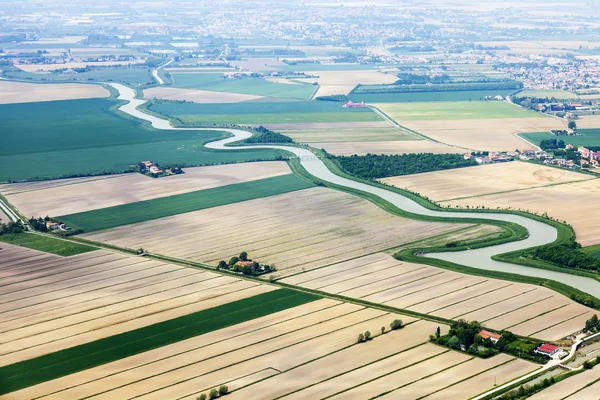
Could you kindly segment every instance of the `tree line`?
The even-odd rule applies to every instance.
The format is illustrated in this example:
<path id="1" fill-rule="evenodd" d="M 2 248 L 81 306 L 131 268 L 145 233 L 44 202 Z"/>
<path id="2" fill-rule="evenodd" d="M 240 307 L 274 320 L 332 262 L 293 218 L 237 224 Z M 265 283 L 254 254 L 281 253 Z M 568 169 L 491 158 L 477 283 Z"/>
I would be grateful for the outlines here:
<path id="1" fill-rule="evenodd" d="M 539 247 L 528 254 L 534 258 L 546 261 L 563 268 L 574 269 L 582 269 L 597 272 L 600 270 L 600 260 L 597 259 L 579 250 L 580 245 L 576 242 L 572 244 L 564 244 L 555 246 L 551 245 Z"/>
<path id="2" fill-rule="evenodd" d="M 480 82 L 447 83 L 435 84 L 424 83 L 426 84 L 402 84 L 380 85 L 358 85 L 350 94 L 365 94 L 388 93 L 409 93 L 432 92 L 478 91 L 491 90 L 515 90 L 522 89 L 523 83 L 512 80 L 504 81 Z"/>
<path id="3" fill-rule="evenodd" d="M 476 161 L 471 159 L 465 160 L 463 155 L 455 154 L 442 154 L 422 153 L 420 154 L 390 155 L 381 155 L 369 154 L 362 156 L 355 155 L 351 156 L 331 156 L 338 165 L 348 173 L 364 179 L 376 179 L 394 176 L 413 174 L 432 171 L 452 169 L 478 165 Z"/>
<path id="4" fill-rule="evenodd" d="M 0 236 L 6 234 L 16 234 L 21 233 L 25 230 L 21 222 L 15 222 L 1 223 L 0 221 Z"/>
<path id="5" fill-rule="evenodd" d="M 262 126 L 254 129 L 259 133 L 245 140 L 245 143 L 250 144 L 277 143 L 293 143 L 293 140 L 289 137 L 277 132 L 272 131 Z"/>

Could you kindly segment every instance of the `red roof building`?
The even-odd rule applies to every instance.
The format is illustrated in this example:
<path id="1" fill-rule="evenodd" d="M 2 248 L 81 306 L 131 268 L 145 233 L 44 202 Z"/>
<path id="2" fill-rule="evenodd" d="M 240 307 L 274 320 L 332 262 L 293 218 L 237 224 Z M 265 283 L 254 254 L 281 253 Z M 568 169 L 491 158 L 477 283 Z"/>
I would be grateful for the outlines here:
<path id="1" fill-rule="evenodd" d="M 502 335 L 487 331 L 488 330 L 481 330 L 478 335 L 482 337 L 484 339 L 490 339 L 495 345 L 502 337 Z"/>
<path id="2" fill-rule="evenodd" d="M 543 354 L 548 356 L 552 356 L 561 349 L 558 346 L 549 344 L 542 344 L 542 345 L 538 347 L 535 351 L 536 353 Z"/>

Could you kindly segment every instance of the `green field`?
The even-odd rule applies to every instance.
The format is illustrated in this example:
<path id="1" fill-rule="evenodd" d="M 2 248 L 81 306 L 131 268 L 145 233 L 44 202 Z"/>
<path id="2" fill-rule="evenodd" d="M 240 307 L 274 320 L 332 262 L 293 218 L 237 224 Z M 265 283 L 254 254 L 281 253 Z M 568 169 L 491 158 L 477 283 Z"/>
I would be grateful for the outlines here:
<path id="1" fill-rule="evenodd" d="M 193 74 L 172 72 L 171 77 L 173 80 L 173 87 L 188 89 L 194 89 L 232 93 L 236 93 L 260 96 L 281 97 L 285 97 L 303 99 L 309 99 L 313 94 L 317 87 L 311 84 L 288 84 L 271 82 L 261 78 L 222 79 L 223 74 L 203 73 Z"/>
<path id="2" fill-rule="evenodd" d="M 553 97 L 557 99 L 566 100 L 572 100 L 580 98 L 577 94 L 571 92 L 560 90 L 544 89 L 546 90 L 524 90 L 516 94 L 517 97 L 528 97 L 547 98 L 551 98 Z"/>
<path id="3" fill-rule="evenodd" d="M 342 122 L 378 121 L 382 119 L 369 108 L 347 109 L 337 102 L 313 101 L 271 102 L 244 102 L 232 104 L 203 104 L 193 103 L 159 102 L 148 106 L 150 110 L 178 120 L 181 124 L 190 125 L 237 124 L 239 125 L 258 124 Z"/>
<path id="4" fill-rule="evenodd" d="M 482 100 L 487 96 L 500 96 L 505 97 L 513 93 L 513 90 L 492 90 L 488 91 L 467 91 L 445 92 L 430 92 L 408 93 L 391 93 L 369 94 L 350 94 L 349 97 L 356 102 L 364 101 L 367 103 L 384 103 L 407 102 L 442 102 L 473 101 Z"/>
<path id="5" fill-rule="evenodd" d="M 280 289 L 258 295 L 155 324 L 49 354 L 0 368 L 0 395 L 81 371 L 204 334 L 317 300 L 319 296 L 287 289 Z"/>
<path id="6" fill-rule="evenodd" d="M 88 252 L 97 250 L 97 248 L 81 244 L 58 239 L 46 236 L 24 233 L 18 234 L 8 234 L 0 235 L 0 242 L 8 243 L 14 245 L 28 248 L 58 255 L 65 257 Z"/>
<path id="7" fill-rule="evenodd" d="M 86 175 L 127 171 L 128 165 L 148 159 L 160 164 L 203 165 L 270 159 L 274 159 L 282 153 L 274 150 L 212 151 L 201 146 L 205 142 L 215 140 L 223 135 L 219 132 L 207 131 L 195 132 L 191 131 L 181 132 L 153 130 L 140 122 L 115 113 L 112 109 L 119 103 L 106 99 L 89 99 L 35 103 L 0 105 L 0 122 L 4 128 L 0 131 L 1 144 L 0 149 L 0 181 L 56 178 L 64 176 Z"/>
<path id="8" fill-rule="evenodd" d="M 215 207 L 310 188 L 314 185 L 303 180 L 294 175 L 290 174 L 281 176 L 246 182 L 193 192 L 126 204 L 102 209 L 56 217 L 61 221 L 74 228 L 80 228 L 87 232 L 102 230 L 116 227 Z"/>
<path id="9" fill-rule="evenodd" d="M 121 82 L 136 87 L 141 87 L 155 83 L 148 68 L 144 67 L 133 67 L 131 68 L 118 68 L 98 69 L 85 72 L 72 74 L 46 73 L 42 74 L 25 72 L 20 70 L 8 70 L 3 73 L 8 78 L 38 82 L 87 82 L 91 81 L 104 82 Z"/>
<path id="10" fill-rule="evenodd" d="M 524 109 L 507 103 L 503 101 L 476 101 L 472 102 L 443 102 L 431 103 L 427 102 L 419 103 L 390 103 L 374 104 L 391 117 L 397 121 L 418 120 L 472 120 L 487 119 L 510 118 L 544 118 L 545 116 Z"/>
<path id="11" fill-rule="evenodd" d="M 600 259 L 600 245 L 595 245 L 591 246 L 585 247 L 581 249 L 582 251 L 590 256 L 595 258 Z"/>
<path id="12" fill-rule="evenodd" d="M 556 136 L 549 132 L 539 132 L 523 133 L 519 135 L 538 146 L 542 140 L 550 139 L 563 140 L 566 144 L 570 144 L 576 147 L 581 146 L 600 146 L 600 129 L 579 129 L 578 132 L 582 135 L 572 136 Z"/>

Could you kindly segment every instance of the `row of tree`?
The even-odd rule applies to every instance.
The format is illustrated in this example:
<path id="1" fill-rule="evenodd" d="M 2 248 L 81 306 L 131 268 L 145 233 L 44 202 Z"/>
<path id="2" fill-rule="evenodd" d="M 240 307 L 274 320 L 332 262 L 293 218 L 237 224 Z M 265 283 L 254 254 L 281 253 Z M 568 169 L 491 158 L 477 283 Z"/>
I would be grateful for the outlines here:
<path id="1" fill-rule="evenodd" d="M 219 398 L 219 397 L 227 395 L 229 392 L 228 386 L 224 385 L 221 385 L 218 389 L 218 390 L 214 388 L 210 390 L 209 394 L 207 395 L 204 393 L 197 397 L 197 400 L 207 400 L 207 399 L 211 400 Z"/>
<path id="2" fill-rule="evenodd" d="M 370 331 L 366 331 L 364 334 L 360 333 L 358 337 L 357 343 L 361 343 L 366 342 L 372 339 L 372 336 Z M 398 319 L 394 319 L 390 324 L 390 329 L 391 331 L 396 330 L 403 328 L 403 324 L 402 320 Z M 386 330 L 385 326 L 382 326 L 380 330 L 381 330 L 381 335 L 385 334 Z"/>
<path id="3" fill-rule="evenodd" d="M 369 154 L 362 156 L 357 155 L 334 157 L 334 159 L 339 166 L 347 172 L 364 179 L 376 179 L 394 176 L 413 174 L 441 170 L 459 168 L 478 165 L 476 161 L 471 159 L 465 160 L 463 155 L 455 154 L 443 154 L 421 153 L 419 154 L 391 155 L 381 155 Z"/>
<path id="4" fill-rule="evenodd" d="M 600 260 L 590 256 L 577 248 L 577 244 L 563 244 L 557 246 L 551 245 L 539 247 L 529 253 L 534 258 L 546 261 L 563 268 L 592 270 L 596 272 L 600 270 Z"/>
<path id="5" fill-rule="evenodd" d="M 586 321 L 585 325 L 585 329 L 588 331 L 596 331 L 600 329 L 600 323 L 597 314 L 594 314 L 591 318 Z"/>
<path id="6" fill-rule="evenodd" d="M 473 91 L 488 91 L 495 90 L 499 91 L 512 90 L 517 90 L 522 88 L 522 83 L 514 80 L 508 80 L 504 81 L 482 82 L 465 82 L 433 84 L 426 83 L 424 84 L 402 84 L 380 85 L 358 85 L 350 94 L 369 94 L 392 93 L 410 93 L 433 92 L 450 92 Z"/>

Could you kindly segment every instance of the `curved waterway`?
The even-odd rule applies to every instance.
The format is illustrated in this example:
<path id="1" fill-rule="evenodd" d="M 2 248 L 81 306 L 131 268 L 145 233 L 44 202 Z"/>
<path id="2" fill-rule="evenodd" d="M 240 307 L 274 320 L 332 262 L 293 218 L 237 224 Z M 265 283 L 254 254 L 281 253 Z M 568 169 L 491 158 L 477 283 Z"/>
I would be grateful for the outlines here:
<path id="1" fill-rule="evenodd" d="M 205 144 L 207 148 L 222 150 L 254 149 L 261 148 L 285 150 L 300 157 L 302 166 L 311 174 L 320 179 L 339 185 L 373 194 L 408 212 L 429 216 L 466 219 L 473 218 L 514 222 L 526 228 L 530 235 L 524 240 L 477 249 L 454 252 L 425 254 L 425 257 L 440 259 L 475 268 L 498 271 L 554 280 L 568 285 L 596 296 L 600 296 L 600 282 L 594 279 L 569 274 L 496 261 L 490 258 L 494 255 L 551 243 L 557 239 L 557 230 L 550 225 L 518 215 L 480 212 L 459 212 L 431 210 L 408 198 L 394 192 L 341 177 L 330 171 L 325 164 L 306 148 L 275 145 L 247 146 L 238 146 L 232 147 L 227 145 L 251 137 L 251 132 L 235 129 L 218 128 L 218 130 L 230 133 L 232 137 Z M 147 101 L 135 98 L 135 91 L 123 85 L 111 83 L 110 85 L 120 92 L 119 100 L 130 101 L 119 109 L 134 117 L 150 122 L 154 128 L 164 130 L 215 130 L 208 128 L 174 128 L 169 121 L 142 112 L 136 108 Z"/>

